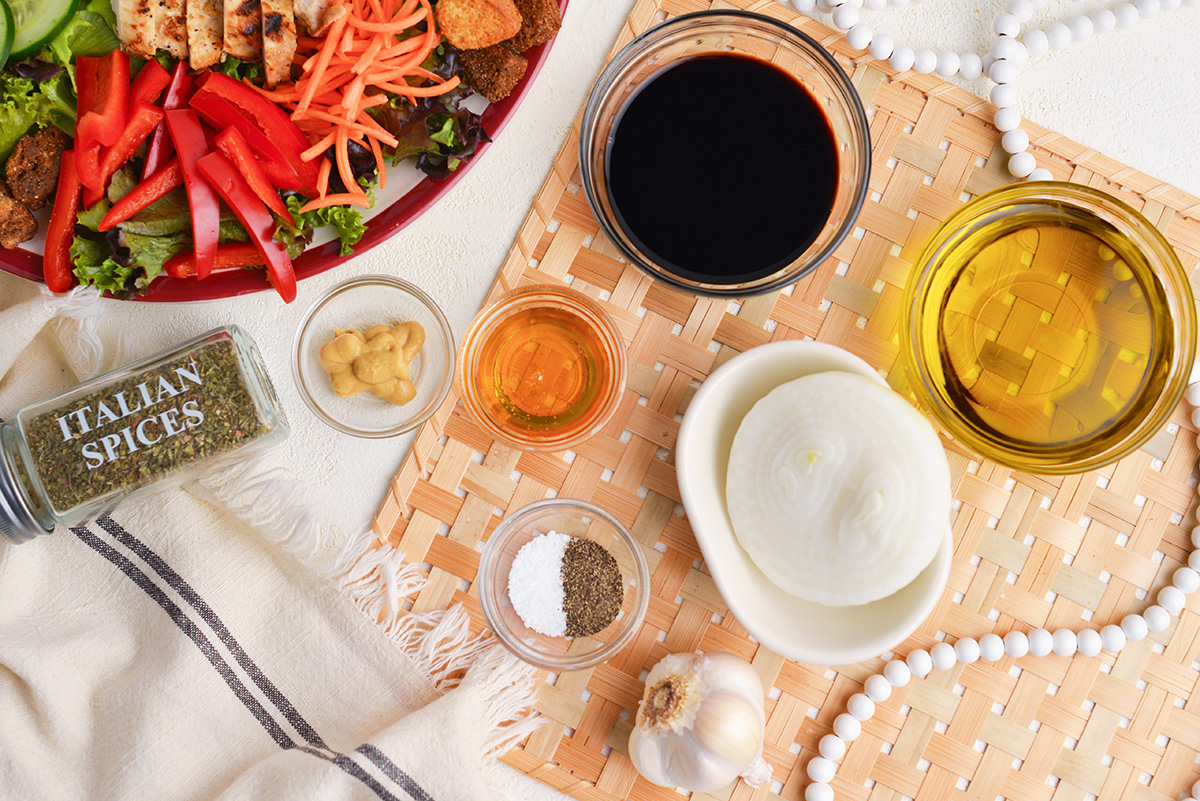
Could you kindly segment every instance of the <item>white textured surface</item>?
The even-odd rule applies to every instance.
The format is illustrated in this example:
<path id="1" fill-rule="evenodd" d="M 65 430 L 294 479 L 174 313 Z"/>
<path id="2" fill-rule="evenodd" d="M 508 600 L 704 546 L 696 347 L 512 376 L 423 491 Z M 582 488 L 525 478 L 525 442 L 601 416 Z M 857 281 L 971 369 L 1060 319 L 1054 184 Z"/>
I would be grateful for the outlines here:
<path id="1" fill-rule="evenodd" d="M 357 274 L 380 272 L 401 276 L 423 287 L 443 306 L 459 338 L 482 301 L 634 0 L 572 0 L 557 42 L 534 87 L 506 129 L 470 173 L 434 209 L 383 246 L 331 272 L 301 283 L 297 301 L 286 308 L 272 292 L 224 301 L 180 305 L 120 304 L 105 324 L 125 328 L 144 340 L 147 351 L 218 325 L 238 323 L 259 342 L 291 420 L 294 434 L 272 457 L 311 483 L 314 496 L 349 530 L 368 526 L 412 438 L 370 441 L 338 434 L 320 424 L 300 401 L 291 378 L 291 342 L 297 325 L 308 305 L 333 284 Z M 1200 39 L 1200 7 L 1183 7 L 1140 22 L 1131 30 L 1117 30 L 1029 61 L 1018 80 L 1018 107 L 1027 118 L 1196 195 L 1200 195 L 1200 159 L 1191 143 L 1200 124 L 1195 85 L 1195 42 Z M 921 5 L 862 12 L 863 22 L 902 45 L 928 49 L 985 52 L 990 47 L 993 18 L 1007 6 L 1003 0 L 980 0 L 969 5 L 948 0 L 932 0 Z M 512 800 L 549 801 L 562 796 L 504 767 L 497 771 L 497 783 Z M 1060 0 L 1037 12 L 1031 23 L 1043 26 L 1114 4 Z M 961 84 L 982 96 L 991 86 L 985 78 Z"/>

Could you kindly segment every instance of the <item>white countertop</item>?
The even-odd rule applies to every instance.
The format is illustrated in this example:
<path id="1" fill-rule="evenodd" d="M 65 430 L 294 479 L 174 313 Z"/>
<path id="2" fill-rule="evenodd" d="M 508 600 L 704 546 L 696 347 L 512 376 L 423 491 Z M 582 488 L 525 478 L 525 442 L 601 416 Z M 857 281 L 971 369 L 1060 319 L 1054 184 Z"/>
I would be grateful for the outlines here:
<path id="1" fill-rule="evenodd" d="M 347 530 L 368 527 L 391 477 L 405 456 L 411 437 L 368 441 L 336 433 L 319 422 L 301 402 L 291 379 L 291 345 L 296 326 L 309 305 L 330 286 L 354 275 L 379 272 L 401 276 L 425 288 L 444 309 L 459 338 L 483 299 L 634 1 L 630 0 L 572 0 L 559 37 L 534 86 L 508 126 L 468 175 L 433 209 L 388 242 L 334 270 L 301 283 L 297 300 L 286 307 L 272 291 L 228 300 L 180 305 L 112 303 L 115 311 L 102 324 L 132 330 L 164 346 L 219 325 L 237 323 L 258 341 L 292 423 L 292 436 L 271 458 L 311 485 L 313 497 Z M 1020 79 L 1020 107 L 1025 117 L 1200 197 L 1200 158 L 1195 145 L 1200 118 L 1194 71 L 1196 42 L 1200 41 L 1200 7 L 1182 7 L 1126 30 L 1119 30 L 1028 63 Z M 992 19 L 1006 6 L 1005 0 L 981 0 L 970 4 L 933 0 L 920 6 L 863 13 L 871 27 L 913 47 L 985 51 L 990 44 Z M 1042 26 L 1115 3 L 1057 1 L 1034 18 Z M 505 779 L 512 799 L 562 799 L 555 793 L 508 770 Z M 992 84 L 982 79 L 964 86 L 982 95 Z"/>

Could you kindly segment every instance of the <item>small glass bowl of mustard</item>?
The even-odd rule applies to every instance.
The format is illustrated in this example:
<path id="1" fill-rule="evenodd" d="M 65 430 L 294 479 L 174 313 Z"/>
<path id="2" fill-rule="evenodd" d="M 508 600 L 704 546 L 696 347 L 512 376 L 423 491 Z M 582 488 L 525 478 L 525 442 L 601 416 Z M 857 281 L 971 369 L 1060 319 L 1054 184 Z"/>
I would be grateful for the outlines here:
<path id="1" fill-rule="evenodd" d="M 310 307 L 298 328 L 294 340 L 293 375 L 300 394 L 306 405 L 321 421 L 340 432 L 364 438 L 389 438 L 412 430 L 428 419 L 445 401 L 453 382 L 455 347 L 453 333 L 442 310 L 428 294 L 406 280 L 384 275 L 365 275 L 349 279 L 331 288 Z M 412 356 L 406 367 L 409 391 L 379 392 L 397 401 L 412 396 L 401 405 L 371 392 L 372 385 L 358 384 L 355 374 L 373 380 L 389 379 L 389 370 L 403 376 L 405 358 Z M 348 367 L 336 379 L 322 362 L 322 351 L 343 331 L 361 334 L 362 345 L 344 341 L 325 353 L 345 362 Z M 372 347 L 370 334 L 385 334 L 396 341 L 386 343 L 394 352 L 383 358 L 369 355 L 367 363 L 355 365 L 355 358 L 379 350 L 385 340 Z M 412 346 L 420 336 L 410 322 L 419 325 L 425 340 L 413 355 Z M 338 391 L 362 390 L 343 397 Z M 402 380 L 388 388 L 406 383 Z"/>

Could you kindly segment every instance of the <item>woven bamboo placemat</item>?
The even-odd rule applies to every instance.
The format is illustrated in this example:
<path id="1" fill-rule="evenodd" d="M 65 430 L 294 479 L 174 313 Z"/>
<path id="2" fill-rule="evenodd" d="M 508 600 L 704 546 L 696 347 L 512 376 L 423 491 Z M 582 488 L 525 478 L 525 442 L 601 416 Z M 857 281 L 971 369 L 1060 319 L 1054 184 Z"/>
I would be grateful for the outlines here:
<path id="1" fill-rule="evenodd" d="M 988 102 L 931 76 L 902 73 L 849 48 L 840 34 L 769 0 L 718 0 L 710 5 L 747 8 L 792 23 L 831 49 L 859 89 L 870 118 L 874 157 L 870 196 L 855 229 L 825 266 L 787 290 L 734 303 L 696 297 L 666 288 L 623 263 L 599 231 L 578 182 L 578 128 L 572 131 L 493 285 L 489 302 L 504 289 L 526 283 L 565 282 L 599 300 L 624 333 L 630 364 L 628 390 L 614 421 L 574 454 L 518 453 L 490 439 L 451 398 L 419 433 L 376 520 L 376 532 L 429 572 L 428 586 L 410 601 L 415 612 L 464 603 L 478 632 L 484 627 L 474 586 L 481 546 L 506 512 L 551 495 L 591 500 L 624 521 L 642 544 L 653 573 L 651 606 L 639 635 L 614 660 L 593 669 L 547 677 L 537 707 L 551 721 L 505 758 L 509 764 L 579 799 L 679 800 L 679 793 L 652 785 L 635 774 L 625 749 L 646 670 L 668 653 L 698 649 L 730 651 L 752 661 L 769 689 L 766 758 L 774 768 L 774 784 L 756 790 L 741 783 L 699 799 L 800 799 L 818 740 L 882 659 L 831 669 L 791 663 L 754 642 L 728 611 L 706 569 L 679 500 L 672 449 L 686 405 L 705 376 L 735 354 L 770 340 L 812 338 L 844 347 L 881 371 L 898 392 L 908 391 L 897 361 L 902 288 L 917 247 L 964 200 L 1009 181 Z M 1200 775 L 1200 600 L 1195 595 L 1169 629 L 1126 647 L 1118 656 L 1011 658 L 938 672 L 894 692 L 851 746 L 833 785 L 839 799 L 1100 799 L 1176 800 Z M 1162 431 L 1138 452 L 1099 471 L 1060 478 L 1015 473 L 946 442 L 955 491 L 955 554 L 949 584 L 935 612 L 896 654 L 962 637 L 1016 629 L 1100 626 L 1142 609 L 1188 555 L 1197 479 L 1196 428 L 1182 405 Z M 1190 275 L 1200 261 L 1200 200 L 1027 121 L 1037 160 L 1057 178 L 1102 188 L 1143 212 L 1172 242 Z M 709 0 L 640 0 L 612 52 L 664 17 L 710 8 Z"/>

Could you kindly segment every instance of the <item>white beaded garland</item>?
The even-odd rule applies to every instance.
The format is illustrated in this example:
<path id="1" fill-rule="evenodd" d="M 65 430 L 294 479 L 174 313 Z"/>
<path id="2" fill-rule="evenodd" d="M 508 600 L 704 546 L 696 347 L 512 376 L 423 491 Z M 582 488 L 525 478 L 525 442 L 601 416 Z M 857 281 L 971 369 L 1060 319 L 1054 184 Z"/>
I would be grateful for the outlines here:
<path id="1" fill-rule="evenodd" d="M 1134 614 L 1130 614 L 1123 618 L 1120 626 L 1128 641 L 1135 642 L 1142 640 L 1148 635 L 1148 626 L 1146 620 L 1142 615 Z"/>
<path id="2" fill-rule="evenodd" d="M 1008 164 L 1009 172 L 1016 177 L 1024 178 L 1032 174 L 1037 167 L 1035 157 L 1027 151 L 1023 151 L 1012 155 L 1009 159 Z"/>
<path id="3" fill-rule="evenodd" d="M 912 69 L 915 62 L 915 53 L 912 48 L 905 46 L 899 46 L 894 49 L 889 61 L 890 65 L 895 69 L 900 72 Z"/>
<path id="4" fill-rule="evenodd" d="M 1100 633 L 1094 629 L 1082 629 L 1077 636 L 1077 647 L 1080 654 L 1085 657 L 1096 657 L 1101 651 L 1103 646 Z"/>
<path id="5" fill-rule="evenodd" d="M 997 129 L 1005 133 L 1015 130 L 1019 127 L 1021 120 L 1021 116 L 1019 110 L 1014 107 L 1009 107 L 997 110 L 994 116 L 994 124 Z"/>
<path id="6" fill-rule="evenodd" d="M 1101 8 L 1091 14 L 1091 18 L 1095 33 L 1099 35 L 1103 35 L 1111 32 L 1116 27 L 1116 17 L 1112 10 L 1105 8 Z"/>
<path id="7" fill-rule="evenodd" d="M 846 742 L 851 742 L 857 738 L 861 733 L 861 722 L 848 713 L 841 713 L 835 719 L 833 725 L 833 730 L 837 737 Z"/>
<path id="8" fill-rule="evenodd" d="M 989 70 L 989 77 L 998 84 L 1005 84 L 1012 83 L 1018 75 L 1019 69 L 1015 62 L 1007 59 L 1000 59 L 993 62 Z"/>
<path id="9" fill-rule="evenodd" d="M 982 60 L 978 54 L 972 53 L 965 53 L 960 55 L 959 66 L 959 74 L 964 78 L 968 80 L 973 80 L 981 76 L 983 71 Z"/>
<path id="10" fill-rule="evenodd" d="M 865 722 L 873 717 L 875 710 L 875 705 L 873 701 L 863 693 L 856 693 L 850 697 L 847 703 L 847 711 L 856 719 L 861 722 Z"/>
<path id="11" fill-rule="evenodd" d="M 1016 92 L 1015 87 L 1011 84 L 1000 84 L 992 88 L 990 95 L 990 99 L 993 105 L 997 108 L 1003 108 L 1015 106 L 1016 102 Z"/>
<path id="12" fill-rule="evenodd" d="M 1158 632 L 1166 630 L 1170 624 L 1170 614 L 1160 605 L 1152 605 L 1146 609 L 1143 613 L 1149 632 Z"/>
<path id="13" fill-rule="evenodd" d="M 926 48 L 915 50 L 915 56 L 913 69 L 918 73 L 923 74 L 927 74 L 931 73 L 936 69 L 938 61 L 937 54 L 931 50 Z"/>
<path id="14" fill-rule="evenodd" d="M 884 675 L 880 674 L 874 674 L 868 678 L 864 684 L 864 694 L 872 701 L 878 703 L 882 702 L 888 699 L 892 692 L 892 686 Z"/>
<path id="15" fill-rule="evenodd" d="M 1101 629 L 1099 633 L 1103 650 L 1113 653 L 1117 653 L 1123 649 L 1126 643 L 1126 634 L 1120 626 L 1113 624 L 1108 624 Z"/>
<path id="16" fill-rule="evenodd" d="M 1024 37 L 1023 42 L 1030 57 L 1039 57 L 1048 52 L 1050 46 L 1048 38 L 1046 33 L 1039 29 L 1028 32 Z"/>
<path id="17" fill-rule="evenodd" d="M 1046 33 L 1050 48 L 1056 50 L 1063 49 L 1069 45 L 1072 39 L 1071 32 L 1068 26 L 1061 23 L 1055 23 L 1046 29 Z"/>
<path id="18" fill-rule="evenodd" d="M 892 53 L 894 46 L 893 40 L 889 36 L 880 34 L 872 39 L 869 49 L 871 56 L 880 60 L 886 60 Z"/>
<path id="19" fill-rule="evenodd" d="M 847 34 L 847 40 L 850 46 L 858 50 L 864 50 L 868 48 L 873 36 L 873 32 L 870 27 L 862 23 L 859 23 L 850 28 Z"/>
<path id="20" fill-rule="evenodd" d="M 1053 635 L 1047 630 L 1043 628 L 1031 630 L 1028 635 L 1029 643 L 1029 654 L 1036 657 L 1040 657 L 1048 655 L 1053 649 Z"/>
<path id="21" fill-rule="evenodd" d="M 1026 132 L 1019 128 L 1016 128 L 1005 133 L 1001 139 L 1001 143 L 1004 150 L 1012 155 L 1027 150 L 1030 142 L 1030 138 Z"/>
<path id="22" fill-rule="evenodd" d="M 951 77 L 958 73 L 960 65 L 960 57 L 958 53 L 949 50 L 940 52 L 937 56 L 935 69 L 938 74 L 944 77 Z"/>
<path id="23" fill-rule="evenodd" d="M 1176 586 L 1170 585 L 1159 590 L 1156 599 L 1159 605 L 1168 613 L 1172 615 L 1178 614 L 1183 608 L 1186 602 L 1186 597 L 1182 591 Z"/>
<path id="24" fill-rule="evenodd" d="M 1161 6 L 1159 0 L 1137 0 L 1136 7 L 1140 17 L 1143 19 L 1149 19 L 1156 15 L 1161 10 Z"/>
<path id="25" fill-rule="evenodd" d="M 844 4 L 836 8 L 833 12 L 833 21 L 836 27 L 842 30 L 848 30 L 855 26 L 859 20 L 859 12 L 858 8 L 851 4 Z"/>
<path id="26" fill-rule="evenodd" d="M 1113 9 L 1117 27 L 1123 29 L 1128 29 L 1133 27 L 1139 21 L 1140 16 L 1136 7 L 1131 3 L 1126 2 L 1119 5 Z"/>
<path id="27" fill-rule="evenodd" d="M 1077 649 L 1077 635 L 1070 629 L 1063 628 L 1055 631 L 1052 636 L 1053 647 L 1053 651 L 1057 656 L 1068 657 L 1073 656 Z"/>
<path id="28" fill-rule="evenodd" d="M 833 733 L 824 735 L 818 743 L 818 753 L 825 758 L 838 763 L 845 755 L 847 748 L 845 741 Z"/>
<path id="29" fill-rule="evenodd" d="M 919 649 L 911 652 L 906 658 L 906 665 L 910 670 L 912 675 L 918 678 L 923 678 L 929 674 L 933 667 L 932 659 L 928 651 L 923 649 Z"/>
<path id="30" fill-rule="evenodd" d="M 979 641 L 980 658 L 988 662 L 993 662 L 997 661 L 1003 657 L 1005 653 L 1005 647 L 1004 642 L 997 634 L 989 633 L 981 637 Z"/>
<path id="31" fill-rule="evenodd" d="M 834 801 L 835 795 L 831 787 L 828 783 L 816 782 L 812 782 L 805 788 L 805 801 Z"/>
<path id="32" fill-rule="evenodd" d="M 999 36 L 1015 36 L 1019 33 L 1021 24 L 1020 20 L 1013 13 L 1005 13 L 997 16 L 993 24 L 993 30 Z"/>
<path id="33" fill-rule="evenodd" d="M 1047 168 L 1038 167 L 1029 174 L 1026 178 L 1027 181 L 1046 181 L 1053 180 L 1053 175 Z"/>
<path id="34" fill-rule="evenodd" d="M 1020 658 L 1029 653 L 1030 642 L 1028 636 L 1023 632 L 1014 630 L 1007 633 L 1003 639 L 1005 655 L 1015 658 Z"/>
<path id="35" fill-rule="evenodd" d="M 900 660 L 892 660 L 885 665 L 883 675 L 891 687 L 902 687 L 907 685 L 911 679 L 911 672 L 907 664 Z"/>
<path id="36" fill-rule="evenodd" d="M 1181 567 L 1174 572 L 1172 580 L 1173 585 L 1185 594 L 1189 594 L 1200 588 L 1200 574 L 1194 569 L 1190 567 Z"/>
<path id="37" fill-rule="evenodd" d="M 1034 16 L 1034 7 L 1030 0 L 1012 0 L 1008 6 L 1008 13 L 1012 15 L 1021 23 L 1028 22 Z"/>
<path id="38" fill-rule="evenodd" d="M 970 637 L 957 640 L 954 646 L 955 655 L 958 662 L 965 665 L 972 664 L 978 660 L 980 656 L 980 647 L 978 641 Z"/>
<path id="39" fill-rule="evenodd" d="M 989 52 L 996 59 L 1003 59 L 1018 60 L 1024 47 L 1017 39 L 1011 36 L 1001 36 L 996 39 Z"/>
<path id="40" fill-rule="evenodd" d="M 930 651 L 933 667 L 939 670 L 947 670 L 956 664 L 957 660 L 957 656 L 953 647 L 948 643 L 944 642 L 940 642 L 933 647 Z"/>
<path id="41" fill-rule="evenodd" d="M 1094 26 L 1090 16 L 1082 15 L 1073 18 L 1068 25 L 1074 42 L 1084 42 L 1089 40 L 1094 32 Z"/>
<path id="42" fill-rule="evenodd" d="M 818 756 L 811 759 L 806 768 L 807 773 L 810 779 L 815 782 L 828 784 L 833 778 L 836 773 L 837 765 L 833 762 L 823 757 Z"/>

